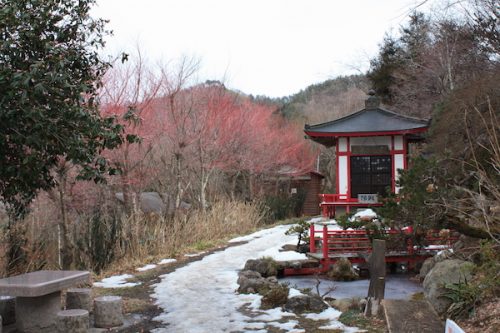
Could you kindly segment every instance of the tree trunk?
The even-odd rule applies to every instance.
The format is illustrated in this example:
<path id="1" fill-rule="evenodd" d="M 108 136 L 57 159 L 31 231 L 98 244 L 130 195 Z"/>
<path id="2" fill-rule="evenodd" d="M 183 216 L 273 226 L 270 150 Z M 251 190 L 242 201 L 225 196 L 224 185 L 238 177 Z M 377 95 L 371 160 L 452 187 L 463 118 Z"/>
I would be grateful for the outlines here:
<path id="1" fill-rule="evenodd" d="M 58 184 L 59 200 L 59 205 L 61 216 L 60 222 L 59 224 L 61 232 L 61 246 L 60 250 L 62 261 L 62 269 L 70 269 L 73 262 L 73 244 L 72 244 L 68 229 L 68 220 L 65 202 L 65 196 L 64 191 L 66 183 L 66 175 L 64 170 L 60 176 L 60 183 Z"/>
<path id="2" fill-rule="evenodd" d="M 500 236 L 500 231 L 496 228 L 492 228 L 490 235 L 485 229 L 474 227 L 470 225 L 463 221 L 459 220 L 453 215 L 447 215 L 447 223 L 449 227 L 455 230 L 464 235 L 475 238 L 486 239 L 493 239 L 492 235 L 499 239 Z"/>
<path id="3" fill-rule="evenodd" d="M 126 169 L 124 169 L 123 171 L 122 169 L 121 181 L 123 197 L 123 201 L 125 212 L 128 214 L 132 212 L 132 198 L 130 186 L 128 178 L 128 173 Z"/>
<path id="4" fill-rule="evenodd" d="M 249 199 L 250 201 L 253 200 L 254 196 L 254 176 L 250 173 L 248 176 L 248 181 Z"/>
<path id="5" fill-rule="evenodd" d="M 182 193 L 182 187 L 181 182 L 182 178 L 181 175 L 182 159 L 182 155 L 179 153 L 175 153 L 176 165 L 175 175 L 176 181 L 175 193 L 174 210 L 173 215 L 175 215 L 177 210 L 180 206 Z"/>

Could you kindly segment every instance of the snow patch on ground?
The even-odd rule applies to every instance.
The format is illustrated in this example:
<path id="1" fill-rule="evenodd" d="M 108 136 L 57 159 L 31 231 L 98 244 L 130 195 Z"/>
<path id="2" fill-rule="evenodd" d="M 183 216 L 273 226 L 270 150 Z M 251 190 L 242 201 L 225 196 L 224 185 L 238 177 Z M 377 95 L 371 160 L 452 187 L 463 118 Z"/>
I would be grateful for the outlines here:
<path id="1" fill-rule="evenodd" d="M 305 254 L 296 252 L 294 251 L 282 251 L 280 252 L 282 245 L 278 245 L 280 246 L 270 248 L 262 252 L 261 257 L 263 256 L 266 257 L 270 257 L 277 261 L 285 261 L 304 260 L 308 258 Z"/>
<path id="2" fill-rule="evenodd" d="M 202 251 L 202 252 L 190 254 L 185 254 L 186 257 L 196 257 L 201 255 L 207 253 L 207 251 Z"/>
<path id="3" fill-rule="evenodd" d="M 337 321 L 337 320 L 341 314 L 341 312 L 333 308 L 329 308 L 320 313 L 310 313 L 305 315 L 305 318 L 313 320 L 329 320 L 329 323 L 326 325 L 318 328 L 327 330 L 333 330 L 338 329 L 343 330 L 343 332 L 351 333 L 356 332 L 362 332 L 358 328 L 354 327 L 349 327 Z"/>
<path id="4" fill-rule="evenodd" d="M 158 265 L 162 265 L 176 262 L 178 260 L 169 258 L 167 259 L 162 259 L 159 263 L 158 261 Z"/>
<path id="5" fill-rule="evenodd" d="M 150 264 L 146 265 L 142 267 L 136 269 L 136 270 L 141 272 L 153 269 L 157 267 L 157 265 L 155 264 Z"/>
<path id="6" fill-rule="evenodd" d="M 280 308 L 274 308 L 267 310 L 261 312 L 264 312 L 260 315 L 252 319 L 259 321 L 270 322 L 272 322 L 277 321 L 285 317 L 296 317 L 295 313 L 287 312 L 284 311 Z"/>
<path id="7" fill-rule="evenodd" d="M 313 320 L 320 320 L 337 319 L 341 314 L 341 312 L 333 308 L 329 308 L 320 313 L 309 313 L 305 315 L 305 318 Z"/>
<path id="8" fill-rule="evenodd" d="M 135 286 L 140 285 L 140 283 L 126 282 L 126 280 L 135 277 L 132 275 L 128 274 L 125 274 L 121 275 L 113 276 L 111 277 L 102 279 L 102 281 L 100 282 L 96 282 L 93 284 L 95 287 L 106 288 L 118 288 L 131 287 Z"/>
<path id="9" fill-rule="evenodd" d="M 238 237 L 232 239 L 228 241 L 229 243 L 244 242 L 245 242 L 259 238 L 265 235 L 270 233 L 272 229 L 264 229 L 259 231 L 258 231 L 249 235 Z"/>
<path id="10" fill-rule="evenodd" d="M 323 217 L 316 217 L 314 218 L 313 218 L 307 221 L 309 223 L 315 223 L 323 221 Z"/>
<path id="11" fill-rule="evenodd" d="M 295 320 L 290 320 L 285 323 L 273 322 L 269 323 L 269 326 L 272 326 L 286 331 L 290 333 L 291 332 L 306 332 L 303 330 L 297 330 L 295 329 L 299 322 Z"/>
<path id="12" fill-rule="evenodd" d="M 294 288 L 289 288 L 289 293 L 288 298 L 290 298 L 303 295 L 303 293 L 298 290 Z"/>

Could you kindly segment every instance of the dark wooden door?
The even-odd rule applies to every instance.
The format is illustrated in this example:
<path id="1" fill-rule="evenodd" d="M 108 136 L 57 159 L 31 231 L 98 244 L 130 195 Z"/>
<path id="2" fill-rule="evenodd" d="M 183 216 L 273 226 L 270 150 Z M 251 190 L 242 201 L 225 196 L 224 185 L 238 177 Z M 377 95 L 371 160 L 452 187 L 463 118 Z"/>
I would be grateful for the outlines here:
<path id="1" fill-rule="evenodd" d="M 351 178 L 351 198 L 357 198 L 358 194 L 374 194 L 376 193 L 382 196 L 387 195 L 387 188 L 392 186 L 392 159 L 390 155 L 381 155 L 379 156 L 351 156 L 350 162 L 351 162 L 350 170 Z"/>

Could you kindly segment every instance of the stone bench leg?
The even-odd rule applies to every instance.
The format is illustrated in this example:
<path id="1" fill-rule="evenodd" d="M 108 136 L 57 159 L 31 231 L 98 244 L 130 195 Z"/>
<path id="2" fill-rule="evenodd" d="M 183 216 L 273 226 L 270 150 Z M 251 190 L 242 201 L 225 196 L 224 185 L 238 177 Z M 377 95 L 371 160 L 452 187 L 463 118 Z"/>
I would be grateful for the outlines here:
<path id="1" fill-rule="evenodd" d="M 91 289 L 85 288 L 72 288 L 67 290 L 66 297 L 66 310 L 75 309 L 81 309 L 86 310 L 90 313 L 91 312 L 92 298 L 91 293 Z"/>
<path id="2" fill-rule="evenodd" d="M 17 297 L 16 302 L 16 327 L 19 332 L 26 333 L 51 333 L 56 332 L 56 324 L 57 314 L 61 309 L 61 292 L 59 291 L 47 295 L 36 297 Z"/>
<path id="3" fill-rule="evenodd" d="M 57 317 L 57 328 L 59 333 L 87 333 L 89 328 L 89 313 L 87 310 L 79 309 L 73 309 L 71 310 L 66 310 L 58 312 Z"/>
<path id="4" fill-rule="evenodd" d="M 15 308 L 16 304 L 15 297 L 9 296 L 0 296 L 0 317 L 1 315 L 3 321 L 3 325 L 9 325 L 14 323 L 15 321 Z"/>
<path id="5" fill-rule="evenodd" d="M 123 325 L 123 305 L 122 298 L 118 296 L 104 296 L 94 299 L 94 314 L 95 326 L 99 328 L 109 328 Z"/>

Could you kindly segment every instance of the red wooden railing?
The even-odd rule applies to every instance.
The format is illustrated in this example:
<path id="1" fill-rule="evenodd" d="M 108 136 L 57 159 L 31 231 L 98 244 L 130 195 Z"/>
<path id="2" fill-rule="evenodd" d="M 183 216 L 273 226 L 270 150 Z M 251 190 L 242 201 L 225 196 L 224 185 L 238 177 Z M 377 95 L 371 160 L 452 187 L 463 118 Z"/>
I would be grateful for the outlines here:
<path id="1" fill-rule="evenodd" d="M 320 207 L 322 212 L 322 216 L 329 218 L 334 218 L 336 211 L 336 207 L 346 207 L 346 212 L 350 212 L 351 207 L 364 207 L 381 206 L 383 203 L 360 203 L 357 198 L 351 198 L 346 194 L 319 194 L 320 202 Z"/>
<path id="2" fill-rule="evenodd" d="M 387 245 L 387 251 L 397 251 L 403 254 L 412 255 L 421 250 L 437 250 L 431 247 L 438 245 L 440 249 L 450 248 L 457 239 L 458 241 L 458 236 L 454 231 L 447 232 L 449 235 L 440 235 L 440 230 L 432 230 L 420 237 L 419 245 L 414 245 L 412 235 L 413 231 L 410 227 L 403 230 L 380 230 L 375 235 L 375 231 L 361 230 L 328 230 L 328 224 L 324 224 L 319 230 L 315 228 L 315 224 L 311 224 L 310 229 L 310 253 L 321 253 L 324 258 L 341 254 L 349 253 L 353 254 L 360 253 L 369 253 L 372 249 L 372 239 L 376 236 L 380 236 L 388 240 Z M 320 248 L 316 247 L 319 242 Z"/>

